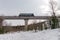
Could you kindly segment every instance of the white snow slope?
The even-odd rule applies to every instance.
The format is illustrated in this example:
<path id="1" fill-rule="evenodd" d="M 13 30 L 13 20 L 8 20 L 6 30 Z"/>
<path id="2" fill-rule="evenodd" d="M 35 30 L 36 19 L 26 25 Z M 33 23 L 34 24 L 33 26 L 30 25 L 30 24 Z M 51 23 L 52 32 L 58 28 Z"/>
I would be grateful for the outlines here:
<path id="1" fill-rule="evenodd" d="M 60 29 L 56 29 L 52 30 L 47 30 L 35 32 L 31 31 L 27 32 L 16 32 L 4 34 L 0 34 L 0 40 L 59 40 L 60 38 Z"/>

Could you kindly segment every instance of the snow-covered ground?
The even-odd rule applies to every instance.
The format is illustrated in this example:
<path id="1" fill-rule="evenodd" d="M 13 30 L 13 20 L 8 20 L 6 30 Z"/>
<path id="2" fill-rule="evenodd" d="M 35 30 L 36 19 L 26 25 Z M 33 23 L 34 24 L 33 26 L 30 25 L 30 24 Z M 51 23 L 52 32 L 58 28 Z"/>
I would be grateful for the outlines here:
<path id="1" fill-rule="evenodd" d="M 31 31 L 25 32 L 16 32 L 4 34 L 0 34 L 0 40 L 60 40 L 60 29 L 55 29 L 53 30 L 47 30 L 35 32 Z"/>

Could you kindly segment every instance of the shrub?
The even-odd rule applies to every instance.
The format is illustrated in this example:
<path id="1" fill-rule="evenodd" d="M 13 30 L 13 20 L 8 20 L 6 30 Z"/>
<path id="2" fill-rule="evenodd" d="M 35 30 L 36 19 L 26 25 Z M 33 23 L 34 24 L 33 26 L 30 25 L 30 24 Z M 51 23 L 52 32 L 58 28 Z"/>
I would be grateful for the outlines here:
<path id="1" fill-rule="evenodd" d="M 4 29 L 2 28 L 0 28 L 0 34 L 3 34 L 4 33 Z"/>

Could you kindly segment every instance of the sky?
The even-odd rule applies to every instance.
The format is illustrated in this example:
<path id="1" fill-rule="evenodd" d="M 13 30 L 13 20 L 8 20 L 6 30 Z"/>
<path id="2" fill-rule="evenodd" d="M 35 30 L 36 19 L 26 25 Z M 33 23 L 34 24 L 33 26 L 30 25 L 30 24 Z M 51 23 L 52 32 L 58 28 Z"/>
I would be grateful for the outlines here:
<path id="1" fill-rule="evenodd" d="M 39 15 L 39 16 L 43 14 L 40 14 L 40 7 L 44 5 L 47 5 L 48 0 L 44 1 L 45 0 L 0 0 L 0 14 L 3 15 L 10 15 L 8 16 L 15 15 L 13 16 L 17 15 L 18 16 L 21 12 L 24 13 L 22 12 L 26 13 L 24 12 L 30 13 L 34 13 L 35 15 Z"/>
<path id="2" fill-rule="evenodd" d="M 34 13 L 35 16 L 42 16 L 46 15 L 50 15 L 52 14 L 48 12 L 50 11 L 49 8 L 49 0 L 0 0 L 0 15 L 5 16 L 17 16 L 21 13 Z M 23 21 L 25 20 L 17 20 L 19 21 L 18 23 L 16 19 L 15 21 L 13 20 L 8 20 L 10 21 L 6 20 L 5 21 L 8 23 L 10 23 L 14 25 L 19 24 L 23 24 L 24 22 Z M 59 7 L 59 0 L 54 0 L 58 2 L 57 4 Z M 58 12 L 56 13 L 59 13 L 59 9 Z M 31 20 L 30 22 L 32 22 Z M 8 21 L 9 22 L 7 22 L 7 21 Z"/>

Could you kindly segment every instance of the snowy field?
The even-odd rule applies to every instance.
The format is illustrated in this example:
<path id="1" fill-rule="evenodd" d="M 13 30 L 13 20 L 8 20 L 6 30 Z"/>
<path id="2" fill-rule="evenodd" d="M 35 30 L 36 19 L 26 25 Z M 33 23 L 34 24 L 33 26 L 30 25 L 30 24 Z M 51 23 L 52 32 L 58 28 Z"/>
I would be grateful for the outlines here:
<path id="1" fill-rule="evenodd" d="M 34 31 L 22 32 L 16 32 L 4 34 L 0 34 L 0 40 L 60 40 L 60 29 L 55 29 L 53 30 L 47 30 L 35 32 Z"/>

